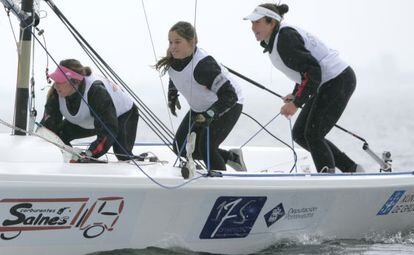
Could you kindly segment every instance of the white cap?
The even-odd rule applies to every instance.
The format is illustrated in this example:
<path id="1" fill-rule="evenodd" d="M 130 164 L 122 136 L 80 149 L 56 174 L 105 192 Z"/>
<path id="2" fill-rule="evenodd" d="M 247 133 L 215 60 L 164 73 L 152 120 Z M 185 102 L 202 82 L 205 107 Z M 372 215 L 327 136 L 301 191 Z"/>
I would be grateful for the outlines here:
<path id="1" fill-rule="evenodd" d="M 276 20 L 280 22 L 282 19 L 282 17 L 280 15 L 273 11 L 264 7 L 259 6 L 254 9 L 254 10 L 251 14 L 243 18 L 245 20 L 256 21 L 264 17 L 268 17 Z"/>

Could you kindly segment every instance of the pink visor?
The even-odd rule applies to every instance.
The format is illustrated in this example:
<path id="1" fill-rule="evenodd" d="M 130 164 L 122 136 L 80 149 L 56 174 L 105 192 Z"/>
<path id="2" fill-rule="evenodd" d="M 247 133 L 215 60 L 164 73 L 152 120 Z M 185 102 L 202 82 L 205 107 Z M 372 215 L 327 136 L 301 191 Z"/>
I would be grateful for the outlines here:
<path id="1" fill-rule="evenodd" d="M 57 83 L 63 83 L 68 81 L 68 79 L 73 79 L 81 81 L 84 79 L 84 76 L 73 71 L 65 66 L 59 65 L 55 71 L 52 74 L 48 75 L 48 78 L 50 78 L 56 82 Z"/>

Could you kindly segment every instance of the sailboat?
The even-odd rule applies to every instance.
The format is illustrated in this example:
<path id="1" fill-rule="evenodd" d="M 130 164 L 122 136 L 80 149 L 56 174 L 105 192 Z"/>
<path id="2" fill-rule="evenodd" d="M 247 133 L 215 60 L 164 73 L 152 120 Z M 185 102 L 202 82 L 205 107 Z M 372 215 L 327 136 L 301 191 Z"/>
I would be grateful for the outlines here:
<path id="1" fill-rule="evenodd" d="M 326 239 L 359 239 L 374 234 L 403 232 L 414 230 L 414 172 L 390 172 L 389 154 L 383 158 L 376 156 L 366 144 L 366 150 L 379 164 L 383 172 L 346 174 L 319 174 L 315 172 L 310 156 L 306 151 L 296 149 L 296 163 L 292 166 L 288 163 L 273 165 L 292 157 L 290 150 L 273 147 L 243 147 L 243 154 L 248 169 L 245 173 L 229 170 L 221 172 L 207 169 L 200 163 L 188 160 L 184 165 L 176 164 L 177 159 L 168 145 L 140 145 L 133 149 L 137 152 L 146 151 L 142 161 L 116 162 L 110 154 L 106 163 L 72 164 L 70 158 L 79 154 L 76 150 L 63 144 L 53 133 L 40 127 L 35 131 L 27 127 L 27 100 L 29 79 L 23 74 L 30 62 L 30 54 L 23 54 L 31 44 L 23 41 L 31 36 L 33 28 L 27 18 L 32 12 L 32 1 L 23 1 L 21 8 L 8 0 L 0 1 L 21 20 L 22 45 L 22 50 L 19 57 L 19 69 L 22 73 L 18 80 L 19 88 L 16 93 L 17 112 L 14 123 L 0 122 L 13 130 L 14 135 L 0 134 L 0 250 L 2 255 L 15 254 L 86 254 L 92 252 L 127 248 L 140 249 L 148 247 L 177 248 L 193 251 L 226 254 L 249 254 L 265 249 L 279 240 L 308 236 L 316 236 Z M 123 83 L 75 30 L 52 1 L 46 0 L 49 5 L 95 58 L 101 67 L 116 78 L 118 83 Z M 161 139 L 170 139 L 162 123 L 136 98 L 140 105 L 144 122 L 162 131 Z"/>

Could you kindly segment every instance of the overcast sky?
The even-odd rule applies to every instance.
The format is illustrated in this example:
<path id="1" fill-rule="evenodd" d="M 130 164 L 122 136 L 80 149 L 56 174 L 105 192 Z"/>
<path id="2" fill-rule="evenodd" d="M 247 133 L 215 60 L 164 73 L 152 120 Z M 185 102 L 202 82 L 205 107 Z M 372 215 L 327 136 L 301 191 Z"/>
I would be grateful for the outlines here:
<path id="1" fill-rule="evenodd" d="M 414 20 L 411 14 L 414 6 L 413 1 L 407 0 L 388 1 L 380 0 L 352 0 L 342 1 L 320 0 L 285 1 L 290 7 L 290 11 L 286 14 L 285 22 L 303 27 L 320 38 L 332 48 L 339 50 L 342 57 L 352 65 L 364 83 L 359 85 L 371 92 L 374 85 L 369 77 L 379 72 L 386 78 L 413 72 L 414 66 L 411 62 L 414 56 L 412 28 Z M 144 15 L 142 1 L 136 0 L 105 1 L 77 0 L 66 1 L 55 0 L 56 4 L 67 17 L 116 71 L 142 95 L 154 93 L 158 94 L 161 85 L 157 73 L 151 67 L 155 62 Z M 259 81 L 269 85 L 272 89 L 289 92 L 292 84 L 281 74 L 272 68 L 267 56 L 263 54 L 250 29 L 250 22 L 242 20 L 261 1 L 215 0 L 197 0 L 196 25 L 199 36 L 199 45 L 223 63 Z M 164 1 L 160 0 L 146 0 L 145 4 L 157 57 L 164 55 L 168 43 L 167 38 L 168 29 L 177 21 L 184 20 L 195 23 L 195 0 Z M 77 58 L 87 65 L 91 64 L 65 29 L 45 3 L 41 3 L 41 8 L 47 12 L 47 17 L 41 20 L 40 28 L 44 29 L 49 51 L 58 60 L 65 58 Z M 2 87 L 9 87 L 2 95 L 2 109 L 9 109 L 11 103 L 7 104 L 8 99 L 13 98 L 16 74 L 16 48 L 5 12 L 0 13 L 0 26 L 1 32 L 0 43 Z M 41 49 L 37 46 L 35 66 L 38 89 L 46 84 L 44 78 L 45 56 Z M 44 91 L 38 93 L 38 102 L 41 106 Z M 18 33 L 18 22 L 12 17 L 14 28 Z M 56 68 L 51 62 L 50 69 Z"/>
<path id="2" fill-rule="evenodd" d="M 405 105 L 409 94 L 414 92 L 412 81 L 414 52 L 413 18 L 414 1 L 410 0 L 387 1 L 383 0 L 292 0 L 283 2 L 289 4 L 290 10 L 285 16 L 285 22 L 302 27 L 317 36 L 329 46 L 339 51 L 341 56 L 355 69 L 358 79 L 357 89 L 351 102 L 356 112 L 358 107 L 368 107 L 373 102 L 390 98 L 405 99 L 397 105 L 386 102 L 388 107 L 378 110 L 382 115 L 369 115 L 369 122 L 378 120 L 378 116 L 387 116 L 404 109 L 404 117 L 413 119 L 413 109 L 409 109 L 413 104 Z M 197 9 L 194 0 L 144 0 L 157 58 L 163 56 L 168 45 L 167 34 L 170 27 L 178 21 L 183 20 L 194 23 L 196 14 L 196 26 L 199 37 L 199 47 L 203 48 L 221 62 L 284 95 L 292 90 L 292 83 L 272 67 L 267 55 L 263 54 L 251 31 L 251 22 L 241 20 L 263 1 L 251 0 L 197 0 Z M 144 101 L 148 103 L 163 119 L 167 118 L 165 103 L 158 74 L 151 66 L 155 63 L 153 52 L 141 1 L 136 0 L 103 1 L 93 0 L 55 0 L 56 4 L 71 22 Z M 17 62 L 16 48 L 6 14 L 1 7 L 0 14 L 0 56 L 1 88 L 0 99 L 1 105 L 0 118 L 11 122 L 14 104 Z M 92 64 L 46 4 L 41 2 L 42 16 L 45 16 L 38 27 L 44 29 L 48 48 L 55 59 L 76 58 L 86 65 Z M 261 92 L 245 82 L 241 82 L 246 99 L 245 111 L 261 116 L 266 115 L 261 121 L 267 120 L 279 112 L 280 104 L 277 99 Z M 47 90 L 40 90 L 46 86 L 44 72 L 46 65 L 44 52 L 37 45 L 35 62 L 36 92 L 36 106 L 41 116 Z M 343 117 L 345 122 L 351 122 L 357 118 L 351 115 Z M 18 33 L 18 23 L 13 16 L 11 22 Z M 175 126 L 185 112 L 181 112 L 179 118 L 174 121 Z M 55 69 L 55 65 L 50 63 L 49 69 Z M 162 80 L 167 86 L 167 76 Z"/>

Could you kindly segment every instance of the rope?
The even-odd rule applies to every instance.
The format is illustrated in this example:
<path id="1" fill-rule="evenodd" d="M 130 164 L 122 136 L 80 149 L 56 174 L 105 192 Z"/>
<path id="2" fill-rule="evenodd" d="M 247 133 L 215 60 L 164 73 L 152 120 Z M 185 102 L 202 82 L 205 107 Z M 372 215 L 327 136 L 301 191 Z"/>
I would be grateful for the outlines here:
<path id="1" fill-rule="evenodd" d="M 13 125 L 7 122 L 0 118 L 0 124 L 2 124 L 14 130 L 16 130 L 25 133 L 29 135 L 38 137 L 54 145 L 60 149 L 65 151 L 75 156 L 82 157 L 78 152 L 71 147 L 66 145 L 62 145 L 37 134 L 37 133 L 30 131 L 28 131 Z"/>
<path id="2" fill-rule="evenodd" d="M 240 147 L 240 149 L 244 147 L 246 145 L 253 139 L 263 130 L 272 122 L 281 114 L 279 113 L 269 121 L 263 126 L 259 125 L 261 126 L 261 129 L 260 129 L 251 137 L 244 143 Z M 247 116 L 247 114 L 243 113 L 244 114 Z"/>
<path id="3" fill-rule="evenodd" d="M 9 23 L 13 36 L 15 42 L 16 48 L 18 55 L 20 55 L 21 50 L 19 46 L 19 44 L 17 40 L 16 34 L 12 23 L 11 21 L 10 14 L 10 9 L 7 9 L 5 6 L 6 15 L 7 13 Z"/>
<path id="4" fill-rule="evenodd" d="M 290 171 L 291 173 L 296 166 L 297 162 L 297 156 L 296 152 L 293 147 L 290 146 L 290 145 L 283 141 L 279 138 L 266 129 L 266 127 L 264 126 L 254 118 L 248 114 L 243 112 L 241 113 L 246 116 L 252 120 L 262 128 L 261 130 L 263 130 L 267 132 L 268 134 L 281 143 L 291 149 L 294 155 L 294 163 Z M 279 113 L 275 118 L 280 115 Z"/>
<path id="5" fill-rule="evenodd" d="M 293 136 L 293 130 L 291 118 L 289 118 L 289 123 L 291 138 L 292 150 L 295 151 L 295 148 Z M 294 153 L 295 162 L 296 162 L 297 162 L 297 155 L 298 154 Z M 295 172 L 297 173 L 297 164 L 295 163 Z M 292 168 L 290 172 L 292 172 L 293 169 Z"/>
<path id="6" fill-rule="evenodd" d="M 168 189 L 175 189 L 183 186 L 190 182 L 204 176 L 200 176 L 187 181 L 179 185 L 173 186 L 167 186 L 160 183 L 155 180 L 150 176 L 132 159 L 132 161 L 137 168 L 148 178 L 154 183 L 161 187 Z M 57 62 L 46 48 L 39 39 L 33 31 L 30 31 L 35 39 L 54 63 L 58 66 Z M 1 123 L 9 127 L 14 128 L 17 130 L 40 137 L 34 133 L 26 130 L 20 129 L 3 121 L 4 122 L 0 122 Z M 111 73 L 115 75 L 118 79 L 120 79 L 106 63 L 100 57 L 96 52 L 92 50 L 103 63 L 110 69 Z M 106 129 L 109 134 L 113 136 L 113 134 L 112 133 L 104 123 L 103 124 L 99 117 L 97 119 L 102 123 L 104 128 Z M 46 0 L 46 1 L 52 9 L 52 10 L 56 11 L 54 4 L 49 0 Z M 25 22 L 22 16 L 18 14 L 16 14 L 18 18 L 19 18 L 21 22 Z M 64 147 L 63 147 L 51 141 L 47 141 L 50 142 L 55 145 L 65 150 Z M 92 114 L 92 115 L 96 116 L 96 113 L 92 110 L 94 109 L 90 109 Z M 120 147 L 125 151 L 123 152 L 126 152 L 125 147 L 124 149 L 121 145 Z M 115 142 L 120 143 L 115 138 Z M 54 12 L 58 15 L 59 12 Z M 79 91 L 76 92 L 80 93 Z M 91 48 L 89 45 L 88 46 Z"/>
<path id="7" fill-rule="evenodd" d="M 208 127 L 210 126 L 206 127 L 206 131 L 207 133 L 206 138 L 207 142 L 206 140 L 207 157 L 206 162 L 207 160 L 207 169 L 209 176 L 211 171 L 210 153 L 210 127 Z"/>
<path id="8" fill-rule="evenodd" d="M 155 120 L 159 122 L 162 127 L 163 127 L 171 133 L 155 115 L 143 102 L 139 100 L 139 99 L 133 92 L 99 55 L 76 30 L 63 15 L 57 7 L 53 4 L 51 0 L 45 0 L 51 8 L 72 33 L 74 35 L 76 34 L 79 38 L 78 42 L 82 41 L 85 45 L 84 49 L 88 48 L 96 57 L 102 64 L 115 78 L 115 79 L 121 83 L 125 89 L 131 93 L 131 96 L 134 96 L 137 100 L 152 116 Z M 132 157 L 131 161 L 144 175 L 154 183 L 159 186 L 166 189 L 175 189 L 183 186 L 199 178 L 204 177 L 204 175 L 191 179 L 179 185 L 174 186 L 170 186 L 164 185 L 160 183 L 154 179 L 141 168 Z M 106 125 L 102 121 L 97 115 L 97 119 L 101 122 L 101 123 L 107 132 L 114 137 L 114 140 L 126 154 L 128 152 L 119 143 L 119 142 Z M 50 53 L 40 41 L 36 35 L 32 32 L 33 35 L 36 40 L 42 47 L 55 64 L 59 66 L 55 60 Z M 89 108 L 94 116 L 96 116 L 96 114 L 93 109 Z M 169 144 L 165 143 L 170 149 L 172 149 Z M 79 91 L 76 92 L 80 93 Z"/>
<path id="9" fill-rule="evenodd" d="M 194 81 L 194 70 L 195 66 L 194 65 L 194 61 L 195 45 L 194 46 L 193 50 L 192 55 L 193 53 L 193 58 L 191 61 L 191 71 L 192 69 L 190 80 L 191 84 L 190 85 L 190 95 L 189 102 L 191 106 L 191 104 L 193 97 L 193 87 L 192 85 Z M 198 1 L 196 0 L 195 0 L 194 13 L 194 18 L 193 25 L 195 33 L 196 35 L 197 28 L 196 30 L 197 18 L 197 5 Z M 190 108 L 190 112 L 188 126 L 188 136 L 191 132 L 192 118 L 191 110 Z M 195 44 L 195 41 L 194 42 Z"/>
<path id="10" fill-rule="evenodd" d="M 152 36 L 151 29 L 149 24 L 149 20 L 147 14 L 145 5 L 144 0 L 141 0 L 142 5 L 145 19 L 151 43 L 155 62 L 157 62 L 157 58 L 154 41 Z M 168 105 L 167 96 L 162 78 L 161 77 L 161 72 L 158 72 L 159 75 L 158 75 L 160 82 L 163 94 L 165 105 Z M 170 124 L 173 131 L 175 130 L 172 119 L 171 113 L 167 107 L 166 109 Z M 174 138 L 173 140 L 175 141 L 174 144 L 176 146 L 176 150 L 179 151 L 178 140 L 177 142 Z M 178 156 L 182 154 L 178 154 L 177 158 L 181 163 L 182 161 L 182 160 L 180 156 Z M 174 161 L 177 162 L 177 161 L 178 160 Z"/>
<path id="11" fill-rule="evenodd" d="M 29 121 L 29 125 L 28 129 L 33 132 L 37 115 L 37 112 L 35 104 L 35 69 L 34 71 L 35 63 L 35 41 L 32 41 L 32 57 L 31 70 L 30 89 L 30 93 L 29 106 L 30 112 Z"/>
<path id="12" fill-rule="evenodd" d="M 101 62 L 96 65 L 105 69 L 104 71 L 109 75 L 113 82 L 119 84 L 132 96 L 135 101 L 139 106 L 140 115 L 145 123 L 149 126 L 152 131 L 160 138 L 162 142 L 166 145 L 173 151 L 170 141 L 173 139 L 173 134 L 161 121 L 148 107 L 117 74 L 100 56 L 80 34 L 60 11 L 50 0 L 46 0 L 50 7 L 55 13 L 62 22 L 68 29 L 81 46 L 90 57 L 92 61 L 97 62 Z"/>

